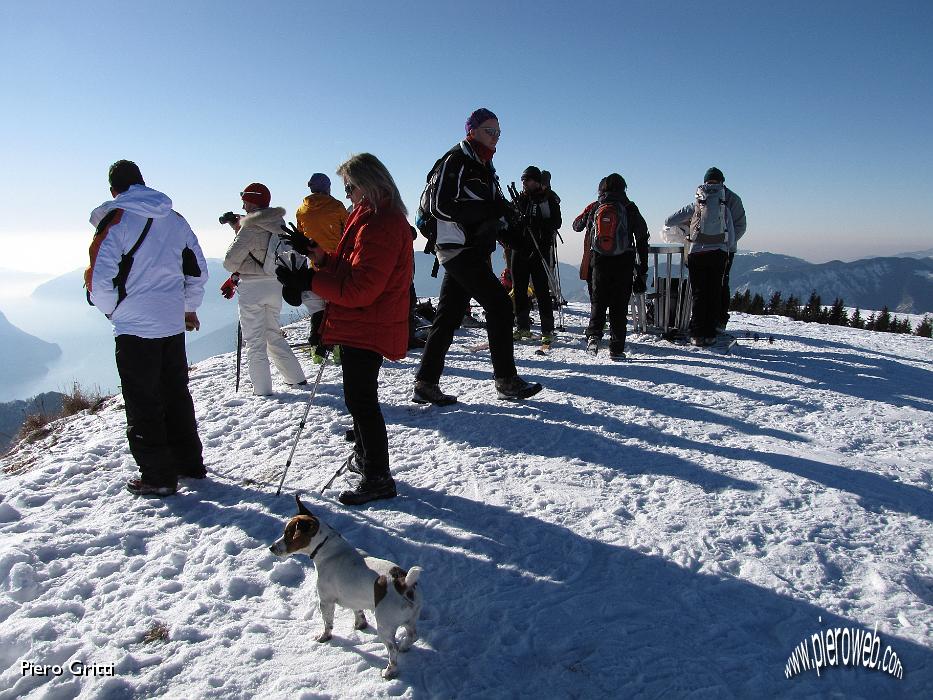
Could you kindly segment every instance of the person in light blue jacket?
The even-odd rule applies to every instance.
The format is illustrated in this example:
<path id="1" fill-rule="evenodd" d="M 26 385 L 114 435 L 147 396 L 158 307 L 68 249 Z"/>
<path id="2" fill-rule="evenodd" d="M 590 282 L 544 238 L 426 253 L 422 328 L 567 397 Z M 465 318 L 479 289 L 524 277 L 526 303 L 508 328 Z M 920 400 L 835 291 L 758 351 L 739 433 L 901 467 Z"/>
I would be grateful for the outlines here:
<path id="1" fill-rule="evenodd" d="M 718 167 L 710 167 L 704 175 L 704 184 L 698 188 L 696 200 L 665 219 L 665 226 L 689 228 L 688 241 L 689 249 L 688 264 L 693 305 L 690 327 L 691 343 L 701 346 L 712 344 L 718 332 L 724 331 L 729 318 L 728 311 L 730 297 L 729 286 L 729 273 L 737 248 L 737 242 L 745 234 L 747 226 L 746 213 L 740 197 L 724 185 L 725 177 Z M 722 207 L 709 207 L 712 219 L 721 221 L 719 232 L 713 234 L 701 232 L 700 214 L 706 215 L 705 199 L 707 194 L 720 203 Z"/>

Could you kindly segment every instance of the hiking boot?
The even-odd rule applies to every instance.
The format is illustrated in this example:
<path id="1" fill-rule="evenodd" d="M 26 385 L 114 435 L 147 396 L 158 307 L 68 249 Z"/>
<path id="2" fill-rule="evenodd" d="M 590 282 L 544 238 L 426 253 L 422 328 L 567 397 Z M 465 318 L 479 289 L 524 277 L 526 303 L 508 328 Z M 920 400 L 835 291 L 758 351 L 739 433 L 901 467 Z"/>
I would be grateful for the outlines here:
<path id="1" fill-rule="evenodd" d="M 391 476 L 366 479 L 365 476 L 358 486 L 354 489 L 344 491 L 339 494 L 338 499 L 343 505 L 361 505 L 375 500 L 395 498 L 397 494 L 396 485 Z"/>
<path id="2" fill-rule="evenodd" d="M 346 430 L 344 437 L 345 441 L 350 442 L 355 442 L 355 431 L 351 428 Z"/>
<path id="3" fill-rule="evenodd" d="M 440 389 L 438 384 L 431 384 L 422 380 L 417 380 L 414 385 L 412 400 L 414 403 L 425 404 L 429 403 L 440 406 L 452 405 L 458 401 L 456 396 L 444 394 Z"/>
<path id="4" fill-rule="evenodd" d="M 592 336 L 587 339 L 587 345 L 586 350 L 589 354 L 596 355 L 598 352 L 600 339 L 594 336 Z"/>
<path id="5" fill-rule="evenodd" d="M 615 361 L 623 361 L 627 358 L 624 351 L 616 351 L 610 350 L 609 356 L 610 360 Z"/>
<path id="6" fill-rule="evenodd" d="M 144 482 L 141 478 L 132 480 L 127 482 L 126 487 L 127 491 L 136 496 L 155 497 L 164 497 L 173 495 L 177 493 L 177 487 L 173 486 L 160 486 Z"/>
<path id="7" fill-rule="evenodd" d="M 554 334 L 542 334 L 541 339 L 541 343 L 544 345 L 551 345 L 553 342 L 555 337 Z"/>
<path id="8" fill-rule="evenodd" d="M 499 399 L 515 400 L 519 400 L 528 398 L 536 394 L 543 388 L 539 383 L 530 383 L 524 380 L 517 375 L 512 377 L 495 379 L 495 385 Z"/>
<path id="9" fill-rule="evenodd" d="M 518 341 L 530 339 L 532 335 L 531 331 L 527 329 L 516 329 L 513 334 L 513 340 Z"/>

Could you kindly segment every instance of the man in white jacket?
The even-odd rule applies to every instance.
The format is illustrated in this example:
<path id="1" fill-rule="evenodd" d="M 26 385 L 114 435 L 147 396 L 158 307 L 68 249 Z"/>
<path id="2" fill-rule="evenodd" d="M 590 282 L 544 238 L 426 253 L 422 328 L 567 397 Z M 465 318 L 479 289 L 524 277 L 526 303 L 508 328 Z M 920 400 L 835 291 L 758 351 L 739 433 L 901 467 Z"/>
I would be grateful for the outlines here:
<path id="1" fill-rule="evenodd" d="M 245 215 L 230 224 L 237 232 L 226 254 L 222 265 L 238 279 L 236 286 L 239 304 L 239 315 L 243 338 L 247 347 L 248 370 L 255 395 L 266 396 L 272 394 L 272 382 L 269 361 L 270 356 L 288 385 L 306 384 L 306 378 L 301 366 L 281 332 L 279 320 L 282 302 L 282 288 L 274 273 L 274 265 L 267 265 L 267 256 L 274 256 L 286 211 L 280 207 L 270 208 L 271 195 L 267 187 L 260 183 L 252 183 L 241 192 Z"/>
<path id="2" fill-rule="evenodd" d="M 182 216 L 172 210 L 172 202 L 166 195 L 146 187 L 138 167 L 132 161 L 118 160 L 109 170 L 110 191 L 114 198 L 93 210 L 89 221 L 97 228 L 89 252 L 91 262 L 84 275 L 89 300 L 113 323 L 117 361 L 125 407 L 129 447 L 142 476 L 127 483 L 127 489 L 136 496 L 167 496 L 176 493 L 179 477 L 204 478 L 206 474 L 191 395 L 188 388 L 188 369 L 183 332 L 200 329 L 196 310 L 201 304 L 208 275 L 205 260 L 196 236 Z"/>

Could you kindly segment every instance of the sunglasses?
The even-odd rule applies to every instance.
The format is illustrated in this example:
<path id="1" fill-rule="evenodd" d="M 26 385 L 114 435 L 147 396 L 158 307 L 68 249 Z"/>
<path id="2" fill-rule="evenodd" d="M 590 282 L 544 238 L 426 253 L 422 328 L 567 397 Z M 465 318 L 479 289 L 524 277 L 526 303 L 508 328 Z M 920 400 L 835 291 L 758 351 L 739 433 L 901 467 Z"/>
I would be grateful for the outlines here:
<path id="1" fill-rule="evenodd" d="M 349 197 L 357 188 L 357 186 L 351 183 L 347 183 L 346 185 L 345 183 L 345 194 Z"/>
<path id="2" fill-rule="evenodd" d="M 481 130 L 490 136 L 495 138 L 499 138 L 501 134 L 501 129 L 492 127 L 481 127 Z"/>

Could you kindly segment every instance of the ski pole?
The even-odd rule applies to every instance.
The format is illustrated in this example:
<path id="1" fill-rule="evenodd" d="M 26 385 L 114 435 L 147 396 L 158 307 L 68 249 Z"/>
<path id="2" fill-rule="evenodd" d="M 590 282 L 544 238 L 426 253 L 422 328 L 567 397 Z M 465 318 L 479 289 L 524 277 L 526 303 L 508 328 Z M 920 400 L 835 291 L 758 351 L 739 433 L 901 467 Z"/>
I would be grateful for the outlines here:
<path id="1" fill-rule="evenodd" d="M 239 382 L 240 384 L 241 368 L 242 346 L 242 330 L 241 323 L 238 321 L 237 332 L 237 343 L 236 366 L 236 370 L 235 393 L 238 392 Z"/>
<path id="2" fill-rule="evenodd" d="M 323 372 L 330 352 L 325 349 L 323 358 L 319 370 L 310 395 L 306 403 L 304 413 L 296 431 L 290 453 L 287 460 L 276 494 L 280 495 L 286 476 L 291 464 L 302 431 L 306 423 L 310 408 L 322 378 Z"/>

